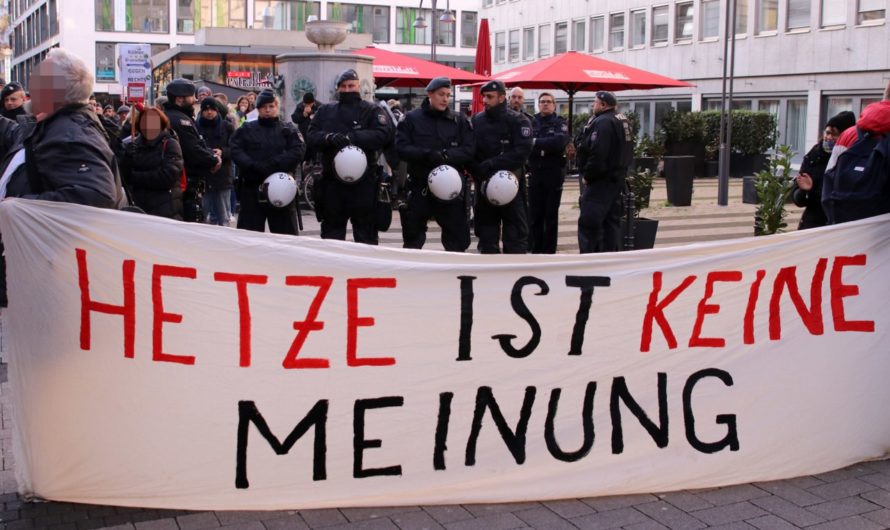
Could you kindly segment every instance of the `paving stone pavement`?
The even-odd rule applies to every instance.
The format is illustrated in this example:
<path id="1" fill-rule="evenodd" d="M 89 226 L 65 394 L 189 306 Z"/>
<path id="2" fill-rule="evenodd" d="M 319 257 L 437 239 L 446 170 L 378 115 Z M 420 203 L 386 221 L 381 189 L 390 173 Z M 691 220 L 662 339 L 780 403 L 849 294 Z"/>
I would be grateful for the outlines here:
<path id="1" fill-rule="evenodd" d="M 12 424 L 5 364 L 0 364 L 0 458 L 0 530 L 39 529 L 80 530 L 107 528 L 119 530 L 195 530 L 211 528 L 254 530 L 300 529 L 357 530 L 382 530 L 441 529 L 454 530 L 559 529 L 691 530 L 703 528 L 777 530 L 799 528 L 818 530 L 877 530 L 890 528 L 890 460 L 865 462 L 815 476 L 694 491 L 518 503 L 272 511 L 210 511 L 200 512 L 96 506 L 57 502 L 26 503 L 17 495 L 11 447 Z M 696 181 L 693 206 L 682 208 L 665 206 L 664 182 L 656 182 L 651 208 L 643 214 L 660 220 L 657 247 L 708 240 L 752 236 L 754 206 L 741 203 L 741 183 L 734 181 L 730 191 L 730 206 L 716 207 L 716 181 L 710 180 Z M 568 183 L 561 208 L 560 252 L 577 252 L 574 241 L 574 224 L 577 218 L 577 184 Z M 398 225 L 382 239 L 384 244 L 398 246 Z M 306 215 L 306 235 L 317 238 L 317 223 Z M 789 230 L 795 227 L 801 211 L 792 207 L 789 213 Z M 441 248 L 437 230 L 431 227 L 429 248 Z"/>

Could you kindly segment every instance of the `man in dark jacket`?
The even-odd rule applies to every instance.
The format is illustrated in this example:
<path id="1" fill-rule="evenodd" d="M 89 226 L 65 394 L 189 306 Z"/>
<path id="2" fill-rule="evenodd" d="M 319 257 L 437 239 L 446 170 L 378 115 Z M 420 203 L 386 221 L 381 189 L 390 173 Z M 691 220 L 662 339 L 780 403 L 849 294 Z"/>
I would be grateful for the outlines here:
<path id="1" fill-rule="evenodd" d="M 267 177 L 276 172 L 294 173 L 303 158 L 305 148 L 302 135 L 296 127 L 279 119 L 279 104 L 273 92 L 267 89 L 257 95 L 256 106 L 259 116 L 258 120 L 247 122 L 236 130 L 231 142 L 232 158 L 238 167 L 240 178 L 239 198 L 241 205 L 237 228 L 264 232 L 267 219 L 271 233 L 298 235 L 298 226 L 295 200 L 284 207 L 275 207 L 265 201 L 260 188 Z"/>
<path id="2" fill-rule="evenodd" d="M 408 163 L 408 183 L 407 208 L 401 211 L 402 231 L 405 248 L 422 248 L 426 240 L 427 222 L 433 217 L 442 229 L 442 243 L 446 251 L 464 252 L 470 244 L 469 226 L 463 197 L 467 191 L 465 185 L 462 193 L 449 202 L 444 202 L 433 196 L 428 187 L 427 180 L 431 171 L 441 165 L 450 165 L 460 172 L 472 162 L 475 149 L 473 133 L 466 117 L 449 108 L 452 90 L 450 78 L 434 78 L 426 88 L 428 96 L 419 108 L 408 113 L 398 126 L 396 140 L 399 157 Z"/>
<path id="3" fill-rule="evenodd" d="M 114 163 L 114 158 L 103 129 L 96 116 L 88 106 L 88 99 L 92 89 L 92 70 L 79 58 L 60 48 L 53 48 L 31 76 L 32 110 L 36 121 L 23 123 L 21 141 L 7 158 L 0 173 L 8 177 L 0 182 L 0 197 L 14 197 L 75 203 L 104 208 L 117 208 L 123 201 L 120 182 Z M 3 263 L 0 305 L 6 306 L 5 261 Z"/>
<path id="4" fill-rule="evenodd" d="M 347 222 L 351 221 L 355 242 L 377 245 L 378 241 L 378 232 L 376 220 L 377 186 L 377 160 L 380 152 L 393 141 L 393 126 L 385 111 L 376 105 L 361 99 L 359 78 L 354 70 L 350 69 L 343 72 L 336 81 L 338 101 L 320 106 L 309 127 L 308 145 L 321 156 L 323 170 L 321 181 L 314 184 L 317 195 L 315 207 L 321 222 L 321 238 L 345 240 Z M 346 183 L 337 176 L 334 166 L 334 157 L 347 145 L 358 146 L 365 154 L 367 165 L 364 173 L 356 182 Z"/>
<path id="5" fill-rule="evenodd" d="M 586 185 L 582 194 L 578 224 L 578 239 L 581 253 L 618 251 L 620 246 L 620 194 L 624 189 L 627 170 L 633 156 L 633 140 L 630 126 L 626 117 L 616 113 L 617 100 L 611 92 L 601 91 L 596 93 L 593 109 L 595 117 L 584 129 L 579 148 L 581 175 Z"/>
<path id="6" fill-rule="evenodd" d="M 228 226 L 231 215 L 230 206 L 230 196 L 234 181 L 231 161 L 230 140 L 234 133 L 234 127 L 227 117 L 227 108 L 213 96 L 207 96 L 199 103 L 200 114 L 196 122 L 197 129 L 208 147 L 220 151 L 223 162 L 221 168 L 215 172 L 205 171 L 198 177 L 206 183 L 204 199 L 204 205 L 208 215 L 208 222 L 222 226 Z"/>
<path id="7" fill-rule="evenodd" d="M 475 232 L 479 240 L 478 247 L 481 253 L 500 253 L 500 236 L 503 232 L 503 253 L 522 254 L 528 252 L 528 230 L 524 168 L 532 148 L 532 128 L 528 118 L 506 107 L 506 88 L 501 81 L 491 81 L 480 87 L 485 110 L 472 117 L 475 142 L 475 163 L 472 174 L 476 180 L 475 222 Z M 499 170 L 511 171 L 519 181 L 519 194 L 508 205 L 496 206 L 489 203 L 482 192 L 483 184 Z"/>
<path id="8" fill-rule="evenodd" d="M 204 218 L 202 203 L 204 184 L 200 176 L 207 171 L 214 173 L 220 169 L 222 164 L 221 151 L 208 148 L 196 129 L 194 119 L 195 85 L 187 79 L 175 79 L 166 86 L 168 101 L 162 106 L 169 119 L 171 127 L 177 135 L 182 149 L 187 183 L 186 189 L 183 194 L 184 220 L 192 222 L 203 222 Z"/>
<path id="9" fill-rule="evenodd" d="M 538 99 L 540 112 L 533 117 L 533 146 L 529 161 L 529 216 L 531 253 L 555 254 L 558 236 L 558 214 L 565 176 L 565 148 L 570 138 L 566 121 L 556 113 L 555 100 L 551 93 L 543 92 Z"/>

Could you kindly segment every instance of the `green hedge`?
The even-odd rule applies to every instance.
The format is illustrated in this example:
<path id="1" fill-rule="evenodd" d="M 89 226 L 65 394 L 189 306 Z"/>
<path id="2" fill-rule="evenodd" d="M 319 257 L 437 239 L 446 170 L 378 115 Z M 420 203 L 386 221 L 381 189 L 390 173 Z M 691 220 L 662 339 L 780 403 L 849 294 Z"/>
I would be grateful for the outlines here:
<path id="1" fill-rule="evenodd" d="M 686 142 L 699 142 L 705 144 L 707 157 L 716 160 L 718 150 L 720 117 L 720 111 L 680 112 L 671 109 L 662 119 L 660 131 L 666 144 Z M 755 155 L 762 154 L 775 147 L 777 136 L 777 119 L 773 114 L 762 111 L 733 110 L 732 115 L 733 126 L 732 133 L 732 151 L 745 155 Z"/>

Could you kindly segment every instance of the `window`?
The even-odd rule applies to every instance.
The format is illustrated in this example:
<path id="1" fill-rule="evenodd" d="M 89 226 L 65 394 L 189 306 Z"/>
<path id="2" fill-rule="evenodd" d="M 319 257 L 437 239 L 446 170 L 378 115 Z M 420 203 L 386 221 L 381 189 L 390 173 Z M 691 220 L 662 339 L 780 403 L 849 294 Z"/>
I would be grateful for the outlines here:
<path id="1" fill-rule="evenodd" d="M 327 19 L 350 23 L 350 30 L 356 33 L 371 33 L 373 42 L 382 43 L 388 43 L 390 30 L 390 8 L 386 6 L 369 6 L 358 4 L 349 4 L 336 2 L 327 4 Z M 441 25 L 436 28 L 439 44 L 454 46 L 453 33 L 441 33 Z M 303 16 L 298 22 L 304 23 L 307 17 Z M 298 10 L 300 4 L 306 4 L 300 1 L 297 5 Z M 304 11 L 304 15 L 309 15 Z M 431 23 L 429 17 L 427 21 Z M 296 27 L 292 29 L 300 29 Z"/>
<path id="2" fill-rule="evenodd" d="M 545 57 L 550 55 L 551 51 L 551 25 L 540 25 L 538 32 L 538 57 Z"/>
<path id="3" fill-rule="evenodd" d="M 668 29 L 669 21 L 668 6 L 660 6 L 652 8 L 652 27 L 651 44 L 662 44 L 668 42 Z"/>
<path id="4" fill-rule="evenodd" d="M 739 36 L 747 34 L 748 24 L 748 0 L 736 0 L 735 25 L 734 35 Z"/>
<path id="5" fill-rule="evenodd" d="M 415 28 L 414 23 L 418 15 L 423 16 L 428 22 L 430 13 L 428 10 L 419 11 L 418 9 L 414 8 L 397 7 L 396 16 L 396 44 L 424 44 L 429 45 L 431 42 L 431 34 L 430 27 L 422 28 Z"/>
<path id="6" fill-rule="evenodd" d="M 555 29 L 554 54 L 559 54 L 567 52 L 568 40 L 568 23 L 566 22 L 556 23 Z"/>
<path id="7" fill-rule="evenodd" d="M 466 47 L 475 48 L 477 45 L 478 33 L 477 12 L 463 11 L 461 13 L 461 46 Z"/>
<path id="8" fill-rule="evenodd" d="M 519 60 L 520 52 L 520 30 L 511 30 L 509 33 L 509 50 L 508 61 L 512 62 L 516 62 Z"/>
<path id="9" fill-rule="evenodd" d="M 810 25 L 810 0 L 788 0 L 787 29 L 808 28 Z"/>
<path id="10" fill-rule="evenodd" d="M 95 0 L 95 25 L 96 31 L 114 31 L 144 33 L 169 33 L 169 16 L 170 0 Z"/>
<path id="11" fill-rule="evenodd" d="M 610 15 L 609 36 L 609 50 L 623 49 L 624 45 L 624 31 L 625 15 L 622 13 L 618 13 Z"/>
<path id="12" fill-rule="evenodd" d="M 117 82 L 116 68 L 117 58 L 116 45 L 119 43 L 111 42 L 96 42 L 95 77 L 97 83 L 112 83 Z M 167 44 L 151 44 L 151 53 L 153 56 L 169 48 Z"/>
<path id="13" fill-rule="evenodd" d="M 857 17 L 857 24 L 861 24 L 871 22 L 883 21 L 885 17 L 885 10 L 886 0 L 858 0 Z"/>
<path id="14" fill-rule="evenodd" d="M 604 17 L 598 16 L 590 19 L 590 51 L 593 52 L 602 51 L 604 46 L 604 39 L 605 35 L 604 26 Z"/>
<path id="15" fill-rule="evenodd" d="M 177 0 L 177 33 L 193 34 L 203 27 L 223 27 L 246 28 L 246 0 Z M 257 4 L 281 4 L 290 2 L 263 2 L 257 1 Z"/>
<path id="16" fill-rule="evenodd" d="M 691 41 L 693 34 L 693 24 L 694 6 L 693 2 L 684 2 L 676 4 L 675 38 L 675 42 Z"/>
<path id="17" fill-rule="evenodd" d="M 839 2 L 836 0 L 821 0 L 821 27 L 844 25 L 846 21 L 846 2 Z"/>
<path id="18" fill-rule="evenodd" d="M 787 112 L 782 143 L 788 145 L 797 153 L 805 153 L 807 146 L 805 145 L 806 137 L 807 99 L 789 99 L 787 102 Z"/>
<path id="19" fill-rule="evenodd" d="M 495 63 L 501 63 L 505 62 L 505 32 L 497 32 L 495 35 Z"/>
<path id="20" fill-rule="evenodd" d="M 586 47 L 586 37 L 585 33 L 586 27 L 586 20 L 577 20 L 573 22 L 572 29 L 572 50 L 579 51 L 585 51 Z"/>
<path id="21" fill-rule="evenodd" d="M 719 0 L 701 0 L 701 39 L 711 39 L 719 37 L 720 31 L 720 5 Z"/>
<path id="22" fill-rule="evenodd" d="M 778 0 L 759 0 L 758 16 L 757 21 L 757 28 L 758 34 L 768 32 L 773 32 L 777 30 L 778 26 Z"/>
<path id="23" fill-rule="evenodd" d="M 523 60 L 527 60 L 534 59 L 535 55 L 534 28 L 525 28 L 523 31 L 523 41 L 524 45 L 523 50 Z"/>
<path id="24" fill-rule="evenodd" d="M 646 43 L 646 11 L 641 10 L 639 11 L 633 11 L 630 13 L 631 27 L 631 47 L 643 47 Z"/>
<path id="25" fill-rule="evenodd" d="M 493 0 L 484 0 L 483 3 L 483 7 L 488 7 L 492 6 L 493 2 Z"/>

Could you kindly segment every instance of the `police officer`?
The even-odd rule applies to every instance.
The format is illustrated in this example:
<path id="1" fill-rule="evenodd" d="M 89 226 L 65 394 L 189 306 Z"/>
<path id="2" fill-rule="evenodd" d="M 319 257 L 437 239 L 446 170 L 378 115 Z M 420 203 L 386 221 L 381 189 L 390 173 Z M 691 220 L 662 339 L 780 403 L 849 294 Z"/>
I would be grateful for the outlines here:
<path id="1" fill-rule="evenodd" d="M 320 155 L 322 162 L 322 180 L 316 183 L 316 213 L 321 219 L 321 238 L 345 240 L 347 222 L 351 221 L 354 241 L 374 245 L 379 242 L 375 216 L 378 186 L 377 177 L 377 160 L 379 153 L 393 141 L 394 128 L 385 111 L 376 105 L 361 99 L 359 77 L 354 70 L 350 69 L 343 72 L 336 81 L 338 101 L 320 106 L 308 129 L 308 143 L 310 148 Z M 346 183 L 337 177 L 334 167 L 334 159 L 338 152 L 347 145 L 355 145 L 365 152 L 367 167 L 363 175 L 356 182 Z"/>
<path id="2" fill-rule="evenodd" d="M 510 92 L 508 103 L 511 109 L 523 115 L 531 122 L 533 121 L 533 116 L 526 111 L 525 106 L 525 101 L 524 90 L 520 87 L 513 87 Z"/>
<path id="3" fill-rule="evenodd" d="M 419 108 L 408 113 L 398 126 L 396 140 L 399 157 L 407 163 L 408 173 L 408 183 L 407 208 L 400 211 L 404 247 L 420 249 L 425 244 L 428 219 L 433 218 L 442 229 L 442 243 L 446 251 L 464 252 L 470 244 L 469 224 L 463 198 L 466 191 L 465 182 L 462 193 L 448 202 L 436 198 L 428 187 L 427 180 L 431 170 L 442 165 L 449 165 L 460 172 L 472 162 L 475 149 L 474 138 L 467 117 L 448 108 L 452 92 L 451 80 L 445 76 L 431 80 L 426 89 L 428 96 Z"/>
<path id="4" fill-rule="evenodd" d="M 303 138 L 296 126 L 279 120 L 279 103 L 272 90 L 267 89 L 260 92 L 256 100 L 258 120 L 247 122 L 236 130 L 231 142 L 232 159 L 239 168 L 240 179 L 239 198 L 241 206 L 236 227 L 255 231 L 264 232 L 267 220 L 271 233 L 298 235 L 298 226 L 295 200 L 284 207 L 276 207 L 269 204 L 260 188 L 267 177 L 276 172 L 293 173 L 302 161 L 305 149 Z"/>
<path id="5" fill-rule="evenodd" d="M 201 207 L 204 184 L 199 175 L 208 171 L 214 173 L 220 169 L 222 162 L 221 150 L 208 148 L 196 129 L 194 120 L 195 86 L 190 80 L 180 78 L 172 81 L 166 86 L 167 100 L 162 106 L 169 119 L 171 127 L 177 135 L 181 146 L 187 183 L 183 196 L 183 219 L 192 222 L 204 222 L 204 214 Z"/>
<path id="6" fill-rule="evenodd" d="M 506 88 L 501 81 L 490 81 L 480 88 L 485 108 L 483 112 L 477 113 L 472 119 L 475 141 L 475 163 L 473 174 L 477 183 L 476 192 L 474 228 L 479 241 L 478 246 L 481 253 L 500 253 L 500 238 L 503 233 L 503 253 L 519 254 L 528 252 L 528 230 L 526 204 L 524 197 L 525 184 L 524 167 L 532 148 L 532 131 L 530 122 L 521 114 L 506 107 Z M 483 193 L 484 184 L 496 171 L 506 170 L 515 174 L 520 183 L 520 194 L 507 205 L 495 206 L 488 202 Z"/>
<path id="7" fill-rule="evenodd" d="M 566 167 L 565 148 L 570 138 L 566 121 L 556 113 L 555 100 L 552 94 L 543 91 L 538 98 L 540 112 L 534 116 L 532 123 L 534 136 L 532 152 L 529 158 L 529 216 L 531 253 L 553 254 L 556 252 L 558 235 L 558 212 L 561 200 Z"/>
<path id="8" fill-rule="evenodd" d="M 616 251 L 620 249 L 620 194 L 624 190 L 626 174 L 633 157 L 633 142 L 630 124 L 624 115 L 616 113 L 617 101 L 613 93 L 598 91 L 593 106 L 594 118 L 585 129 L 580 141 L 581 176 L 586 185 L 581 197 L 578 236 L 580 252 L 584 253 Z"/>

